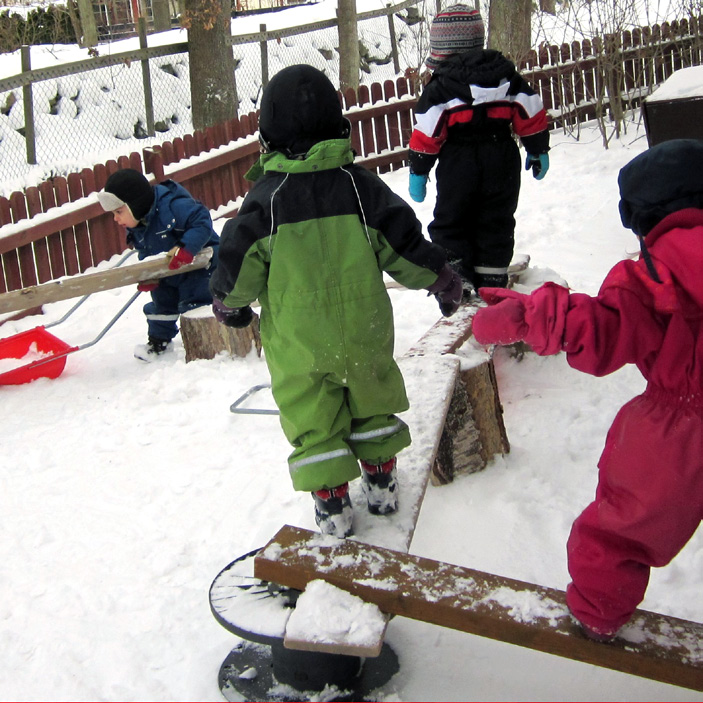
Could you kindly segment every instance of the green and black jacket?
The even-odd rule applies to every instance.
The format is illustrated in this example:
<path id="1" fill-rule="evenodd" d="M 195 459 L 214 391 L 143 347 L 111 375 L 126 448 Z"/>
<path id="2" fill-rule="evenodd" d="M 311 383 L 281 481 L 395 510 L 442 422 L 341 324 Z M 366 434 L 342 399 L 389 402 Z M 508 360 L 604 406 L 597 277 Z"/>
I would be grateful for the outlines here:
<path id="1" fill-rule="evenodd" d="M 354 413 L 400 412 L 408 408 L 404 385 L 393 358 L 394 327 L 392 309 L 383 278 L 383 271 L 409 289 L 423 289 L 434 284 L 445 262 L 445 252 L 426 239 L 413 209 L 375 174 L 353 163 L 353 153 L 347 138 L 316 143 L 302 160 L 289 159 L 279 152 L 264 154 L 248 175 L 256 175 L 256 183 L 247 195 L 237 216 L 226 223 L 222 233 L 219 264 L 211 281 L 212 294 L 230 307 L 243 307 L 258 299 L 261 304 L 261 336 L 284 431 L 293 445 L 299 444 L 299 432 L 308 432 L 316 410 L 302 401 L 301 388 L 332 379 L 345 387 Z M 364 398 L 385 398 L 385 402 L 364 410 Z"/>

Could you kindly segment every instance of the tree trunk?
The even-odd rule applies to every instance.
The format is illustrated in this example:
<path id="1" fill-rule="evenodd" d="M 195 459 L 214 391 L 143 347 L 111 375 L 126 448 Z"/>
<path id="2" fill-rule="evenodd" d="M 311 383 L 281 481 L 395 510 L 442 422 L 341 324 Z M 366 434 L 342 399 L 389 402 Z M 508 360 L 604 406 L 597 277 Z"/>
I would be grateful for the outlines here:
<path id="1" fill-rule="evenodd" d="M 491 0 L 489 14 L 488 41 L 488 47 L 499 51 L 513 60 L 516 64 L 527 55 L 531 48 L 531 22 L 532 0 Z"/>
<path id="2" fill-rule="evenodd" d="M 339 78 L 340 88 L 342 92 L 349 88 L 353 88 L 355 92 L 359 89 L 359 69 L 360 61 L 356 6 L 356 0 L 338 0 L 338 33 L 340 60 L 340 74 Z"/>
<path id="3" fill-rule="evenodd" d="M 153 25 L 155 32 L 160 32 L 172 29 L 171 28 L 171 15 L 169 3 L 169 0 L 152 0 Z"/>
<path id="4" fill-rule="evenodd" d="M 87 48 L 97 45 L 98 39 L 97 27 L 92 5 L 92 0 L 79 0 L 77 1 L 82 31 L 82 36 L 79 42 L 82 48 Z"/>
<path id="5" fill-rule="evenodd" d="M 75 0 L 67 0 L 66 7 L 75 36 L 77 45 L 81 45 L 83 31 L 82 30 L 81 23 L 77 11 L 77 5 Z"/>
<path id="6" fill-rule="evenodd" d="M 540 0 L 539 5 L 540 10 L 545 13 L 555 15 L 556 11 L 555 0 Z"/>
<path id="7" fill-rule="evenodd" d="M 231 0 L 185 0 L 185 16 L 182 20 L 182 25 L 188 29 L 189 61 L 193 126 L 195 130 L 201 130 L 237 116 L 238 102 L 237 98 L 234 72 L 235 68 L 231 42 Z"/>

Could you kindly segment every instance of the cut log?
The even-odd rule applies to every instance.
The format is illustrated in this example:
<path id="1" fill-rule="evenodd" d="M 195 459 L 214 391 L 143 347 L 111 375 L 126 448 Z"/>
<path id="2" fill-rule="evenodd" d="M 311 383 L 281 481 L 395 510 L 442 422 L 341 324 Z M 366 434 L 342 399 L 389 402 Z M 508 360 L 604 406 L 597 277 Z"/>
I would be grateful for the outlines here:
<path id="1" fill-rule="evenodd" d="M 510 448 L 500 402 L 491 351 L 471 349 L 461 352 L 462 369 L 458 377 L 442 436 L 437 461 L 433 467 L 431 479 L 434 485 L 448 484 L 458 473 L 470 473 L 483 469 L 494 455 L 508 453 Z M 441 318 L 406 354 L 410 357 L 423 357 L 429 354 L 455 355 L 466 343 L 472 335 L 472 322 L 476 307 L 465 306 L 450 318 Z"/>
<path id="2" fill-rule="evenodd" d="M 56 302 L 97 292 L 116 288 L 149 280 L 153 280 L 207 267 L 212 256 L 212 248 L 208 247 L 197 254 L 192 262 L 176 270 L 169 270 L 168 265 L 169 259 L 165 253 L 148 258 L 138 263 L 91 273 L 79 274 L 8 292 L 0 295 L 0 314 L 34 307 L 48 303 Z"/>
<path id="3" fill-rule="evenodd" d="M 256 349 L 257 355 L 261 355 L 261 342 L 259 330 L 259 316 L 255 313 L 251 324 L 244 328 L 232 328 L 218 322 L 215 317 L 210 306 L 204 306 L 182 314 L 180 320 L 180 328 L 182 341 L 184 346 L 186 363 L 198 359 L 212 359 L 222 352 L 226 352 L 233 356 L 245 357 L 251 352 L 252 348 Z"/>
<path id="4" fill-rule="evenodd" d="M 597 643 L 585 638 L 569 614 L 562 591 L 361 543 L 350 539 L 344 540 L 285 525 L 264 549 L 255 556 L 254 571 L 256 578 L 302 590 L 312 581 L 322 580 L 378 606 L 384 613 L 399 615 L 650 679 L 703 692 L 703 625 L 639 609 L 614 641 L 607 644 Z M 326 652 L 341 653 L 333 641 L 328 641 Z"/>

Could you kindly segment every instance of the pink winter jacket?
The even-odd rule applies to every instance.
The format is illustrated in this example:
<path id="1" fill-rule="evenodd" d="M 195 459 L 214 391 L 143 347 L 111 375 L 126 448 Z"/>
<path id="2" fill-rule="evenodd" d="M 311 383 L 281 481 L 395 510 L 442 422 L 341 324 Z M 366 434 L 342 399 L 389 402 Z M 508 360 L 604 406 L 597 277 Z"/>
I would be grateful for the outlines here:
<path id="1" fill-rule="evenodd" d="M 567 589 L 567 605 L 578 620 L 595 632 L 612 635 L 629 619 L 644 596 L 651 566 L 664 566 L 682 549 L 703 519 L 703 209 L 687 209 L 668 215 L 645 238 L 661 284 L 650 277 L 644 259 L 619 262 L 608 274 L 596 297 L 571 293 L 565 288 L 549 282 L 527 297 L 511 290 L 481 289 L 481 294 L 492 306 L 478 310 L 472 324 L 477 341 L 504 343 L 523 339 L 540 355 L 566 352 L 568 362 L 573 368 L 601 377 L 629 363 L 636 364 L 648 382 L 647 390 L 621 407 L 609 431 L 599 465 L 599 481 L 594 500 L 575 521 L 567 545 L 569 572 L 573 580 Z"/>
<path id="2" fill-rule="evenodd" d="M 621 261 L 609 272 L 596 297 L 568 292 L 566 288 L 549 283 L 522 299 L 525 305 L 525 340 L 538 354 L 545 355 L 565 351 L 570 365 L 576 369 L 598 376 L 606 375 L 629 363 L 635 363 L 649 383 L 682 398 L 703 394 L 703 210 L 690 208 L 669 215 L 648 234 L 645 241 L 662 284 L 651 279 L 643 259 Z"/>

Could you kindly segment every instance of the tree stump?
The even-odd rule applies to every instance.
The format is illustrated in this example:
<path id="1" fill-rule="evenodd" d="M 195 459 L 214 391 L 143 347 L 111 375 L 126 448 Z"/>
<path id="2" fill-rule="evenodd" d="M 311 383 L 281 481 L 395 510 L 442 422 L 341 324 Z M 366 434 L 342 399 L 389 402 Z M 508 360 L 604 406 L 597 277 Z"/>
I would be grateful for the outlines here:
<path id="1" fill-rule="evenodd" d="M 433 485 L 443 485 L 451 482 L 456 474 L 482 470 L 494 455 L 509 453 L 510 447 L 504 423 L 491 352 L 487 352 L 471 366 L 464 360 L 453 393 L 431 478 Z M 407 356 L 423 356 L 429 353 L 455 354 L 471 335 L 471 325 L 476 309 L 466 305 L 450 318 L 442 318 L 407 352 Z"/>
<path id="2" fill-rule="evenodd" d="M 254 318 L 249 326 L 240 329 L 228 327 L 218 322 L 209 306 L 202 306 L 181 315 L 181 334 L 186 356 L 186 363 L 198 359 L 212 359 L 221 352 L 225 351 L 233 356 L 246 357 L 254 347 L 259 357 L 261 354 L 261 343 L 259 329 L 259 316 L 254 312 Z"/>

